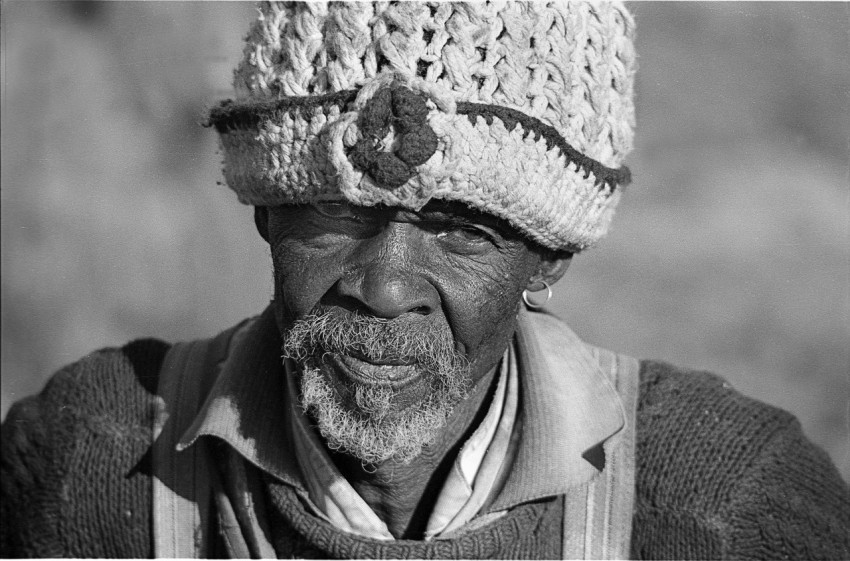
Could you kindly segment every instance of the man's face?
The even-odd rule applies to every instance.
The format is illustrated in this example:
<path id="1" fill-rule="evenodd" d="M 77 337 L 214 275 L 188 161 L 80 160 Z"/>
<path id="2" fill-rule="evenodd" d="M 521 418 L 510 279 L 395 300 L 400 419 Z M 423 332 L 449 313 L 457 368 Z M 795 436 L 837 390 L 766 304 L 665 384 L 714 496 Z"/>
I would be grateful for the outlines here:
<path id="1" fill-rule="evenodd" d="M 284 337 L 284 355 L 296 359 L 300 369 L 302 405 L 314 416 L 327 443 L 371 463 L 393 458 L 408 461 L 433 439 L 465 392 L 496 366 L 514 330 L 521 294 L 532 278 L 540 278 L 541 258 L 518 234 L 501 220 L 473 211 L 461 204 L 431 203 L 417 213 L 386 207 L 357 207 L 338 202 L 308 206 L 285 206 L 268 208 L 267 232 L 274 262 L 277 317 Z"/>

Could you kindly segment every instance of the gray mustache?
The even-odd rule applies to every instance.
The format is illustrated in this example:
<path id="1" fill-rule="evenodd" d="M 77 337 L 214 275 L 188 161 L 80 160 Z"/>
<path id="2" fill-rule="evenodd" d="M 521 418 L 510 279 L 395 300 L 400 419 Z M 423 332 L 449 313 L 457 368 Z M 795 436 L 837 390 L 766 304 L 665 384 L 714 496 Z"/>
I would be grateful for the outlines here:
<path id="1" fill-rule="evenodd" d="M 448 328 L 432 324 L 420 324 L 406 320 L 380 318 L 357 313 L 335 313 L 327 311 L 317 311 L 295 322 L 286 334 L 283 344 L 284 357 L 299 361 L 320 357 L 327 352 L 345 354 L 371 361 L 395 361 L 405 363 L 417 363 L 424 366 L 450 363 L 457 365 L 465 364 L 466 359 L 455 350 L 453 336 Z"/>

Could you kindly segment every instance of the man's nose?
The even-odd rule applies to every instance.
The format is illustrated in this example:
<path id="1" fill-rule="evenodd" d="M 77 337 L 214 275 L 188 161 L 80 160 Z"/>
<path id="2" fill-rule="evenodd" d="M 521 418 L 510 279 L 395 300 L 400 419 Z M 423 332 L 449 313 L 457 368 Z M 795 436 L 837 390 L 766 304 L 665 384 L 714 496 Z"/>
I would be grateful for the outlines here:
<path id="1" fill-rule="evenodd" d="M 337 292 L 347 303 L 370 315 L 391 319 L 408 313 L 428 315 L 440 307 L 439 295 L 435 287 L 428 280 L 422 264 L 423 256 L 422 233 L 414 224 L 391 222 L 376 235 L 362 241 L 356 251 L 351 254 L 346 273 L 337 284 Z"/>

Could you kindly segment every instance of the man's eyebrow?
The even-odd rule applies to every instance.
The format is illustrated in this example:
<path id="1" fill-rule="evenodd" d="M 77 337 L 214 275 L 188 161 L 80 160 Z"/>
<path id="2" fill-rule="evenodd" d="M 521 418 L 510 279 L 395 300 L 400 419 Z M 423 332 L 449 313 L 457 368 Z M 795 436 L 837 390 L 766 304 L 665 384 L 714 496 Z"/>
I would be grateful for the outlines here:
<path id="1" fill-rule="evenodd" d="M 416 213 L 424 218 L 429 217 L 471 221 L 496 224 L 504 221 L 496 216 L 490 215 L 471 208 L 464 204 L 455 202 L 432 201 Z"/>
<path id="2" fill-rule="evenodd" d="M 431 202 L 416 213 L 420 220 L 425 222 L 432 221 L 450 222 L 464 224 L 476 224 L 493 229 L 501 236 L 507 239 L 522 239 L 522 235 L 508 222 L 502 218 L 472 209 L 461 203 L 445 202 Z"/>

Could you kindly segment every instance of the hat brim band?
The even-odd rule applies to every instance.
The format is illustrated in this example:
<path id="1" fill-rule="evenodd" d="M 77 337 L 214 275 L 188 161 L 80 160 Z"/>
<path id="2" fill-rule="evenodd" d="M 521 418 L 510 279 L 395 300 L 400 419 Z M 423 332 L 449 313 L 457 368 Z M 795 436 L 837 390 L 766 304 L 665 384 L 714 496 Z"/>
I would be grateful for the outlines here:
<path id="1" fill-rule="evenodd" d="M 493 105 L 468 102 L 456 102 L 456 113 L 467 116 L 473 124 L 480 115 L 490 126 L 495 118 L 501 120 L 508 131 L 513 130 L 518 123 L 526 133 L 532 135 L 535 140 L 542 137 L 549 149 L 557 148 L 565 158 L 565 165 L 573 164 L 584 173 L 585 178 L 593 175 L 595 184 L 602 188 L 607 186 L 612 193 L 619 186 L 628 185 L 631 181 L 631 172 L 626 166 L 611 168 L 575 149 L 551 126 L 536 118 L 514 109 Z M 292 96 L 270 101 L 241 103 L 227 100 L 211 110 L 206 125 L 215 128 L 219 134 L 224 135 L 236 131 L 244 131 L 257 128 L 261 122 L 282 120 L 284 114 L 319 108 L 326 109 L 335 105 L 342 113 L 355 99 L 359 90 L 344 90 L 336 93 L 317 96 Z"/>
<path id="2" fill-rule="evenodd" d="M 583 154 L 571 146 L 558 132 L 555 128 L 534 117 L 525 114 L 520 111 L 505 107 L 467 102 L 457 102 L 457 113 L 466 115 L 474 125 L 477 116 L 484 118 L 488 125 L 492 124 L 494 117 L 500 119 L 508 131 L 513 130 L 518 123 L 526 133 L 534 135 L 533 140 L 543 137 L 549 149 L 558 148 L 565 157 L 567 165 L 574 164 L 584 173 L 585 179 L 592 173 L 598 186 L 607 185 L 612 192 L 619 186 L 628 185 L 631 181 L 631 172 L 625 165 L 617 169 L 605 166 L 600 162 Z"/>

